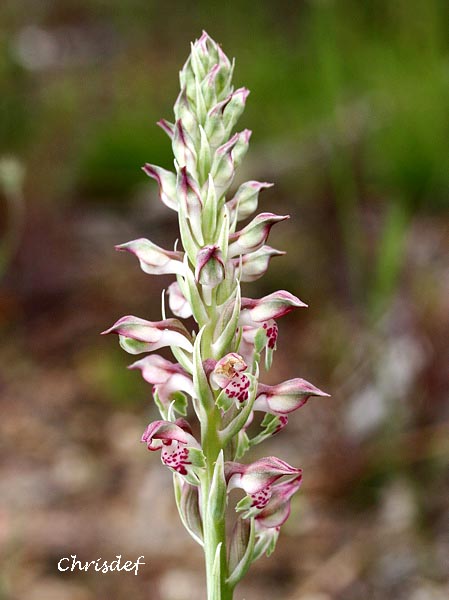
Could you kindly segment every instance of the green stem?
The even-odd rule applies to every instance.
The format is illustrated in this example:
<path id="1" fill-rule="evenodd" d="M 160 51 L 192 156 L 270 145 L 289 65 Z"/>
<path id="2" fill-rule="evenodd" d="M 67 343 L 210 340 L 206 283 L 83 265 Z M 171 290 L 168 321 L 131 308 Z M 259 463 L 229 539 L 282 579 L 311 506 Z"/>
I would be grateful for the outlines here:
<path id="1" fill-rule="evenodd" d="M 225 511 L 218 515 L 214 513 L 216 508 L 214 505 L 215 499 L 211 493 L 211 486 L 216 462 L 222 448 L 218 436 L 219 425 L 221 420 L 219 410 L 214 407 L 208 414 L 207 422 L 202 432 L 202 445 L 206 460 L 206 471 L 201 483 L 203 526 L 204 548 L 207 588 L 207 600 L 232 600 L 233 592 L 226 583 L 227 571 Z M 217 574 L 216 555 L 219 546 L 219 577 Z"/>

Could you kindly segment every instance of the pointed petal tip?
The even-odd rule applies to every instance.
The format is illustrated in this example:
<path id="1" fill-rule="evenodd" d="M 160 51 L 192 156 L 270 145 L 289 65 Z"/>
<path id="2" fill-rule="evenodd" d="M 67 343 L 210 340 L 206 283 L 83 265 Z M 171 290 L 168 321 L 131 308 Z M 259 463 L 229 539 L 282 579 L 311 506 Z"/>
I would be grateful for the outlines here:
<path id="1" fill-rule="evenodd" d="M 157 173 L 153 165 L 149 164 L 150 163 L 145 163 L 141 168 L 147 175 L 153 178 L 157 178 Z"/>

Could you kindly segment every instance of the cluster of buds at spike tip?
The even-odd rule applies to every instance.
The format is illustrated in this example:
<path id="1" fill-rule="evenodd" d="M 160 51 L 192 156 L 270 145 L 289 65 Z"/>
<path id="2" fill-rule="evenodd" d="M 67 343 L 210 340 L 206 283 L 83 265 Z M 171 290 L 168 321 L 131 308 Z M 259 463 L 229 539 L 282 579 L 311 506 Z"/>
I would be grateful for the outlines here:
<path id="1" fill-rule="evenodd" d="M 147 163 L 142 170 L 157 182 L 161 202 L 178 213 L 181 249 L 165 250 L 143 237 L 115 247 L 135 255 L 146 274 L 175 276 L 168 288 L 168 305 L 173 317 L 166 318 L 164 303 L 160 322 L 132 316 L 123 317 L 104 333 L 117 333 L 122 347 L 131 354 L 149 353 L 169 346 L 177 362 L 150 353 L 129 366 L 140 371 L 144 379 L 152 385 L 153 397 L 162 418 L 149 424 L 141 438 L 150 451 L 160 451 L 162 462 L 173 472 L 176 502 L 183 523 L 194 539 L 204 547 L 209 600 L 230 599 L 236 585 L 254 560 L 273 551 L 280 529 L 290 513 L 291 498 L 301 485 L 302 471 L 272 456 L 247 464 L 239 462 L 248 449 L 281 431 L 287 425 L 289 414 L 303 406 L 311 396 L 329 396 L 303 379 L 296 378 L 272 386 L 259 382 L 259 368 L 263 355 L 266 369 L 270 368 L 277 343 L 278 331 L 277 320 L 306 304 L 287 291 L 276 291 L 259 299 L 241 298 L 240 283 L 254 281 L 265 273 L 272 258 L 284 253 L 267 245 L 271 227 L 289 217 L 262 211 L 239 229 L 238 222 L 249 218 L 257 210 L 260 192 L 273 184 L 249 180 L 230 193 L 237 169 L 247 152 L 251 131 L 233 131 L 250 93 L 244 88 L 232 89 L 233 64 L 206 32 L 191 46 L 191 53 L 180 73 L 181 90 L 174 106 L 174 119 L 158 122 L 171 140 L 174 157 L 173 172 Z M 233 532 L 227 540 L 225 522 L 229 490 L 239 488 L 244 495 L 237 505 Z M 192 333 L 180 320 L 193 317 L 196 325 Z M 266 413 L 255 431 L 254 413 L 259 411 Z"/>

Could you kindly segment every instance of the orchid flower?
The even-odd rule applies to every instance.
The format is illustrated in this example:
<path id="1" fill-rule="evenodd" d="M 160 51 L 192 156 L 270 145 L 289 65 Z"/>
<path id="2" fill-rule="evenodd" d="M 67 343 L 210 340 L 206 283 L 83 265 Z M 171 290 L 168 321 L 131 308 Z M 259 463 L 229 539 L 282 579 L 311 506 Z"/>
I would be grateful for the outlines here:
<path id="1" fill-rule="evenodd" d="M 157 123 L 171 140 L 174 157 L 174 171 L 146 163 L 142 170 L 157 183 L 161 202 L 178 214 L 180 249 L 166 250 L 142 237 L 115 247 L 136 256 L 145 275 L 171 275 L 175 278 L 168 288 L 168 306 L 174 317 L 166 317 L 164 301 L 161 321 L 151 321 L 135 316 L 124 316 L 104 332 L 118 335 L 120 344 L 130 355 L 146 354 L 131 365 L 152 387 L 153 398 L 162 418 L 147 425 L 141 439 L 150 451 L 160 451 L 162 463 L 172 472 L 176 503 L 182 522 L 194 540 L 204 548 L 208 600 L 232 600 L 234 589 L 256 559 L 274 550 L 281 527 L 289 515 L 292 497 L 302 483 L 302 470 L 272 456 L 245 463 L 239 462 L 250 448 L 283 431 L 291 414 L 313 397 L 329 395 L 299 377 L 271 386 L 258 380 L 263 353 L 266 369 L 270 368 L 278 340 L 278 319 L 307 304 L 283 289 L 257 299 L 242 297 L 240 283 L 255 281 L 264 275 L 272 258 L 285 253 L 266 245 L 272 226 L 290 217 L 262 211 L 239 229 L 238 222 L 250 218 L 257 209 L 260 192 L 274 184 L 252 180 L 242 183 L 236 191 L 232 189 L 236 171 L 248 150 L 251 133 L 247 128 L 235 133 L 236 124 L 245 107 L 249 92 L 246 88 L 233 89 L 232 78 L 234 65 L 205 31 L 191 47 L 191 53 L 179 74 L 181 89 L 174 106 L 174 118 Z M 234 527 L 227 527 L 229 492 L 238 488 L 245 494 L 235 506 Z M 153 353 L 162 348 L 170 348 L 176 362 Z M 264 413 L 259 432 L 253 432 L 259 422 L 253 418 L 257 411 Z M 192 317 L 193 332 L 181 322 Z"/>

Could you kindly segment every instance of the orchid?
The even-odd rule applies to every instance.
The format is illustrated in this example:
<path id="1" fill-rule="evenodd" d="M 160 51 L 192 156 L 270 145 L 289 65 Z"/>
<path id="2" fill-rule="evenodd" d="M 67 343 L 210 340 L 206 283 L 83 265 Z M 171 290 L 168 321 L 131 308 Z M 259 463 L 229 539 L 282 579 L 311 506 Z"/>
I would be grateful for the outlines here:
<path id="1" fill-rule="evenodd" d="M 139 371 L 152 388 L 153 397 L 162 418 L 149 424 L 140 439 L 150 451 L 160 451 L 162 463 L 173 473 L 175 497 L 181 520 L 193 539 L 204 548 L 208 600 L 232 600 L 234 589 L 256 559 L 274 550 L 281 527 L 289 515 L 292 496 L 302 484 L 302 470 L 272 456 L 245 463 L 239 462 L 249 449 L 285 429 L 290 414 L 304 406 L 311 396 L 328 397 L 326 393 L 300 377 L 269 386 L 259 381 L 262 357 L 269 370 L 278 341 L 278 319 L 307 304 L 285 290 L 275 291 L 259 299 L 241 297 L 241 283 L 255 281 L 266 273 L 271 259 L 285 253 L 266 245 L 272 227 L 290 217 L 263 211 L 238 230 L 238 223 L 250 217 L 257 210 L 260 193 L 273 184 L 250 180 L 231 192 L 236 172 L 248 149 L 251 131 L 233 132 L 250 93 L 246 88 L 232 89 L 233 64 L 205 31 L 191 48 L 191 53 L 180 73 L 181 90 L 174 106 L 174 122 L 163 119 L 158 123 L 171 140 L 174 157 L 174 171 L 146 163 L 142 170 L 158 183 L 160 200 L 179 215 L 180 249 L 166 250 L 142 237 L 115 247 L 136 256 L 144 273 L 151 275 L 172 275 L 175 279 L 168 287 L 168 306 L 174 317 L 167 317 L 164 300 L 161 321 L 151 321 L 131 315 L 123 317 L 103 333 L 118 335 L 120 344 L 130 355 L 145 354 L 128 368 Z M 231 535 L 227 534 L 228 505 L 233 488 L 244 494 L 235 507 L 236 513 Z M 169 347 L 176 363 L 152 352 Z M 193 317 L 195 330 L 191 333 L 181 320 Z M 256 412 L 264 413 L 257 432 Z"/>

